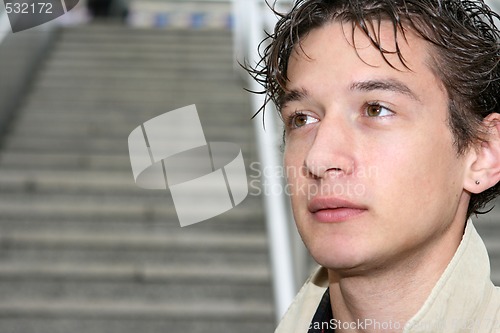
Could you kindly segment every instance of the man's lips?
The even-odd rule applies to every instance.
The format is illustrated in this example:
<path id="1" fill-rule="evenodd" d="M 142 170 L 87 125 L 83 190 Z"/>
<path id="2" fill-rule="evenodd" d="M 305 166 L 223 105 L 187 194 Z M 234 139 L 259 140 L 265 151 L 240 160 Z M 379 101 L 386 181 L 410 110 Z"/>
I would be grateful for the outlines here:
<path id="1" fill-rule="evenodd" d="M 367 211 L 367 207 L 363 205 L 351 202 L 345 199 L 330 197 L 315 197 L 308 204 L 308 211 L 320 222 L 330 222 L 328 223 L 346 221 L 359 215 Z"/>

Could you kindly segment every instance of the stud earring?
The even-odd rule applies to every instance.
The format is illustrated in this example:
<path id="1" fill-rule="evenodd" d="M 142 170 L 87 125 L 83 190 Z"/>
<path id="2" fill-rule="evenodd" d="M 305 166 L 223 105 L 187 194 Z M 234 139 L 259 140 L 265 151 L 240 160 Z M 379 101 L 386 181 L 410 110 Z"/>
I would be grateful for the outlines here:
<path id="1" fill-rule="evenodd" d="M 476 185 L 479 185 L 480 183 L 479 179 L 478 181 L 477 179 L 475 182 Z"/>

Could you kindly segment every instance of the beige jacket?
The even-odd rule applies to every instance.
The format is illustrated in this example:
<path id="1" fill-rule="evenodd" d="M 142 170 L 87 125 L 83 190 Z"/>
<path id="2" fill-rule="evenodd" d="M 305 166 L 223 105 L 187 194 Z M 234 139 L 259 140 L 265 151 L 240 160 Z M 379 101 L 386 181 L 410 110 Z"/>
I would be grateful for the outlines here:
<path id="1" fill-rule="evenodd" d="M 419 311 L 404 326 L 403 333 L 422 333 L 426 332 L 444 333 L 468 333 L 475 332 L 479 333 L 500 332 L 500 288 L 495 287 L 490 280 L 490 268 L 488 255 L 484 244 L 472 223 L 468 221 L 463 238 L 453 258 Z M 306 282 L 297 295 L 274 333 L 307 333 L 313 317 L 320 301 L 328 286 L 327 272 L 325 268 L 320 268 Z"/>

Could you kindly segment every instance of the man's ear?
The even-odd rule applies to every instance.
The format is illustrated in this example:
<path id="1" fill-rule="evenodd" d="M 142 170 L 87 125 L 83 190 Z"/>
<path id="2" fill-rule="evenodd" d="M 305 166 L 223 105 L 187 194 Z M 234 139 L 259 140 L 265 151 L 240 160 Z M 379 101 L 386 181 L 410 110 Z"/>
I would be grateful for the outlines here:
<path id="1" fill-rule="evenodd" d="M 492 113 L 483 120 L 483 126 L 486 134 L 481 142 L 469 152 L 468 166 L 464 186 L 466 190 L 472 193 L 480 193 L 497 184 L 500 179 L 500 114 L 496 113 Z"/>

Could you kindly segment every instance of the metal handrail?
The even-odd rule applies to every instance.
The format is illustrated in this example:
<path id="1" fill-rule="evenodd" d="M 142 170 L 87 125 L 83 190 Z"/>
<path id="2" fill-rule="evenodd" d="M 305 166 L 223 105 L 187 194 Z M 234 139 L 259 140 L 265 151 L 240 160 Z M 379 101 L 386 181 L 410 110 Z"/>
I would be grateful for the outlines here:
<path id="1" fill-rule="evenodd" d="M 284 192 L 274 193 L 265 193 L 263 198 L 269 242 L 276 320 L 280 319 L 291 303 L 296 293 L 295 272 L 290 224 L 291 219 Z M 259 46 L 265 35 L 264 31 L 270 31 L 274 26 L 277 19 L 269 8 L 264 0 L 233 0 L 234 30 L 234 44 L 235 60 L 241 63 L 246 62 L 253 66 L 259 61 Z M 265 130 L 260 121 L 255 121 L 254 126 L 257 139 L 258 152 L 261 165 L 261 171 L 272 170 L 278 170 L 282 165 L 278 147 L 280 139 L 278 120 L 273 106 L 268 106 L 265 115 Z M 262 181 L 268 189 L 284 189 L 283 180 L 280 175 L 272 172 L 262 172 Z M 255 112 L 263 103 L 264 95 L 252 94 L 251 98 L 252 108 Z M 262 89 L 256 81 L 247 76 L 249 86 L 251 90 L 257 91 Z"/>
<path id="2" fill-rule="evenodd" d="M 500 14 L 500 0 L 485 0 L 485 3 L 491 7 L 495 12 Z M 498 20 L 496 20 L 496 24 L 499 25 L 500 25 L 500 21 Z"/>
<path id="3" fill-rule="evenodd" d="M 11 31 L 9 19 L 7 13 L 3 8 L 4 7 L 0 7 L 0 44 L 2 43 L 5 38 Z"/>

